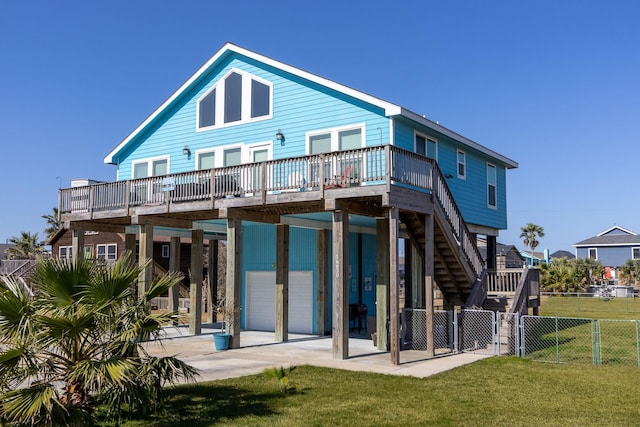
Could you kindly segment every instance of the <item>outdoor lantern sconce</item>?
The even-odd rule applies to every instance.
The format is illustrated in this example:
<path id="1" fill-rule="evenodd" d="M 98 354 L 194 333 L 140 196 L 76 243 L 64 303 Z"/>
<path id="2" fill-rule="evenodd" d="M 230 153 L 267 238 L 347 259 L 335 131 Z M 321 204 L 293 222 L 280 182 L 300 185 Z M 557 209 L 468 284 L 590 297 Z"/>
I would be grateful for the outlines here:
<path id="1" fill-rule="evenodd" d="M 285 145 L 285 138 L 283 134 L 280 129 L 279 129 L 277 133 L 276 134 L 276 140 L 280 141 L 280 145 L 283 146 Z"/>
<path id="2" fill-rule="evenodd" d="M 190 156 L 191 154 L 190 148 L 186 145 L 185 146 L 183 149 L 183 154 L 187 156 Z"/>
<path id="3" fill-rule="evenodd" d="M 446 175 L 445 173 L 445 178 L 449 179 L 454 177 L 453 176 L 453 175 L 449 173 L 447 173 Z"/>

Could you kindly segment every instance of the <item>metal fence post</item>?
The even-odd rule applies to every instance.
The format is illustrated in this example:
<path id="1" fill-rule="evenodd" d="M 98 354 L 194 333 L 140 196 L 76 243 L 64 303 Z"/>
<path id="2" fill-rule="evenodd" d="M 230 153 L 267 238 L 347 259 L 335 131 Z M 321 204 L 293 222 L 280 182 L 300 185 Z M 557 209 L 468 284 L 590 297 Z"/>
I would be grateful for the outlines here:
<path id="1" fill-rule="evenodd" d="M 459 338 L 458 317 L 458 313 L 456 310 L 452 310 L 453 314 L 453 320 L 452 324 L 453 332 L 453 351 L 458 353 L 459 349 Z"/>

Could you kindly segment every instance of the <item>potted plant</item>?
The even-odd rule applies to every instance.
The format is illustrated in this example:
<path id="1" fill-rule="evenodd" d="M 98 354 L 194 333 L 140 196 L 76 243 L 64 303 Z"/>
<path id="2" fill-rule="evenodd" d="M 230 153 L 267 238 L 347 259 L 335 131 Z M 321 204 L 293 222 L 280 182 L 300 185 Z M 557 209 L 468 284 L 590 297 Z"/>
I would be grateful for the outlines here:
<path id="1" fill-rule="evenodd" d="M 233 316 L 228 313 L 226 309 L 224 311 L 223 321 L 221 323 L 222 326 L 220 332 L 214 334 L 214 341 L 215 347 L 217 351 L 223 351 L 228 349 L 231 337 L 229 333 L 233 323 Z"/>

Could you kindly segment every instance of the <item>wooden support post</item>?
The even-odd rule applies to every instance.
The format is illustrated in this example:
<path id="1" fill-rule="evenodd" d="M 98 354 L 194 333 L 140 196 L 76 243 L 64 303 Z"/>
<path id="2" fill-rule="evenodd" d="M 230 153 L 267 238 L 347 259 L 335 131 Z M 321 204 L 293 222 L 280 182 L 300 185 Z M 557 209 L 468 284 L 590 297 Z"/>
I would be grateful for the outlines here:
<path id="1" fill-rule="evenodd" d="M 213 323 L 217 322 L 217 312 L 218 298 L 217 290 L 218 276 L 218 257 L 219 251 L 218 244 L 218 240 L 209 239 L 208 264 L 208 289 L 209 297 L 207 300 L 207 314 L 206 319 L 207 323 Z"/>
<path id="2" fill-rule="evenodd" d="M 241 317 L 240 313 L 241 291 L 241 257 L 242 227 L 241 220 L 234 218 L 227 218 L 227 257 L 226 288 L 225 321 L 229 321 L 228 326 L 228 331 L 232 336 L 230 342 L 230 348 L 240 348 L 240 323 Z"/>
<path id="3" fill-rule="evenodd" d="M 435 356 L 434 341 L 434 255 L 434 223 L 433 214 L 427 214 L 425 217 L 425 242 L 424 265 L 424 288 L 426 315 L 426 332 L 427 356 Z"/>
<path id="4" fill-rule="evenodd" d="M 497 267 L 497 251 L 496 236 L 487 235 L 486 238 L 487 249 L 486 252 L 487 253 L 486 258 L 486 265 L 487 269 L 491 270 L 495 270 Z"/>
<path id="5" fill-rule="evenodd" d="M 153 268 L 153 225 L 149 224 L 140 225 L 139 250 L 139 265 L 144 267 L 144 268 L 139 277 L 138 284 L 138 294 L 140 298 L 149 288 L 152 282 Z"/>
<path id="6" fill-rule="evenodd" d="M 276 342 L 284 342 L 288 340 L 288 314 L 289 308 L 288 304 L 289 298 L 289 225 L 277 224 L 276 229 L 276 270 L 275 297 L 276 305 L 275 309 L 276 313 L 275 326 L 275 338 Z"/>
<path id="7" fill-rule="evenodd" d="M 84 260 L 84 253 L 85 231 L 83 230 L 72 229 L 72 258 L 74 262 L 78 262 Z"/>
<path id="8" fill-rule="evenodd" d="M 316 301 L 317 321 L 316 328 L 317 334 L 322 336 L 326 334 L 327 330 L 328 321 L 329 274 L 329 261 L 328 254 L 329 234 L 328 230 L 317 230 L 317 292 Z"/>
<path id="9" fill-rule="evenodd" d="M 333 359 L 348 359 L 349 351 L 348 347 L 349 341 L 348 300 L 348 267 L 349 263 L 348 252 L 348 212 L 342 211 L 333 211 L 333 236 L 332 240 L 333 252 L 332 282 L 333 286 L 333 334 L 332 338 L 333 354 Z"/>
<path id="10" fill-rule="evenodd" d="M 389 257 L 389 227 L 386 219 L 378 219 L 376 223 L 376 262 L 377 268 L 376 279 L 376 345 L 379 350 L 387 350 L 387 322 L 389 310 Z"/>
<path id="11" fill-rule="evenodd" d="M 169 272 L 180 272 L 180 259 L 181 255 L 180 251 L 181 247 L 180 241 L 180 237 L 171 237 L 169 252 Z M 180 284 L 177 284 L 169 290 L 169 312 L 178 312 L 179 308 L 179 294 Z M 178 325 L 178 321 L 176 318 L 174 325 Z"/>
<path id="12" fill-rule="evenodd" d="M 392 364 L 397 365 L 400 363 L 400 342 L 399 329 L 400 324 L 399 309 L 399 277 L 398 258 L 399 211 L 396 207 L 389 210 L 389 282 L 390 296 L 390 352 Z"/>
<path id="13" fill-rule="evenodd" d="M 203 230 L 197 230 L 195 229 L 191 231 L 192 236 L 191 251 L 190 276 L 190 292 L 189 333 L 195 335 L 200 335 L 202 323 L 202 295 L 203 273 Z"/>
<path id="14" fill-rule="evenodd" d="M 136 245 L 137 241 L 136 234 L 132 233 L 128 233 L 126 234 L 125 235 L 125 250 L 131 253 L 131 257 L 130 260 L 135 263 L 137 258 L 136 249 Z"/>

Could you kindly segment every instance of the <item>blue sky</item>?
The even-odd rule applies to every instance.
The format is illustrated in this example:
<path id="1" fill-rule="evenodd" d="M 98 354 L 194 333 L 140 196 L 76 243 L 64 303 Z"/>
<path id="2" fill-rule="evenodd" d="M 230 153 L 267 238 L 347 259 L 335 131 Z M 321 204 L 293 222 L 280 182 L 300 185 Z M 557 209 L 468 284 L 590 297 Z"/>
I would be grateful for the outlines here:
<path id="1" fill-rule="evenodd" d="M 73 177 L 115 181 L 115 167 L 103 164 L 104 157 L 227 41 L 403 106 L 519 162 L 520 168 L 508 172 L 508 229 L 500 233 L 499 242 L 522 246 L 519 228 L 531 221 L 546 229 L 539 248 L 574 250 L 571 245 L 617 224 L 640 233 L 640 198 L 636 189 L 640 135 L 640 3 L 632 0 L 596 1 L 376 1 L 240 1 L 236 2 L 140 0 L 132 1 L 21 1 L 0 4 L 0 177 L 2 184 L 1 242 L 24 231 L 42 233 L 46 223 L 40 218 L 56 207 L 58 186 L 68 187 Z"/>

